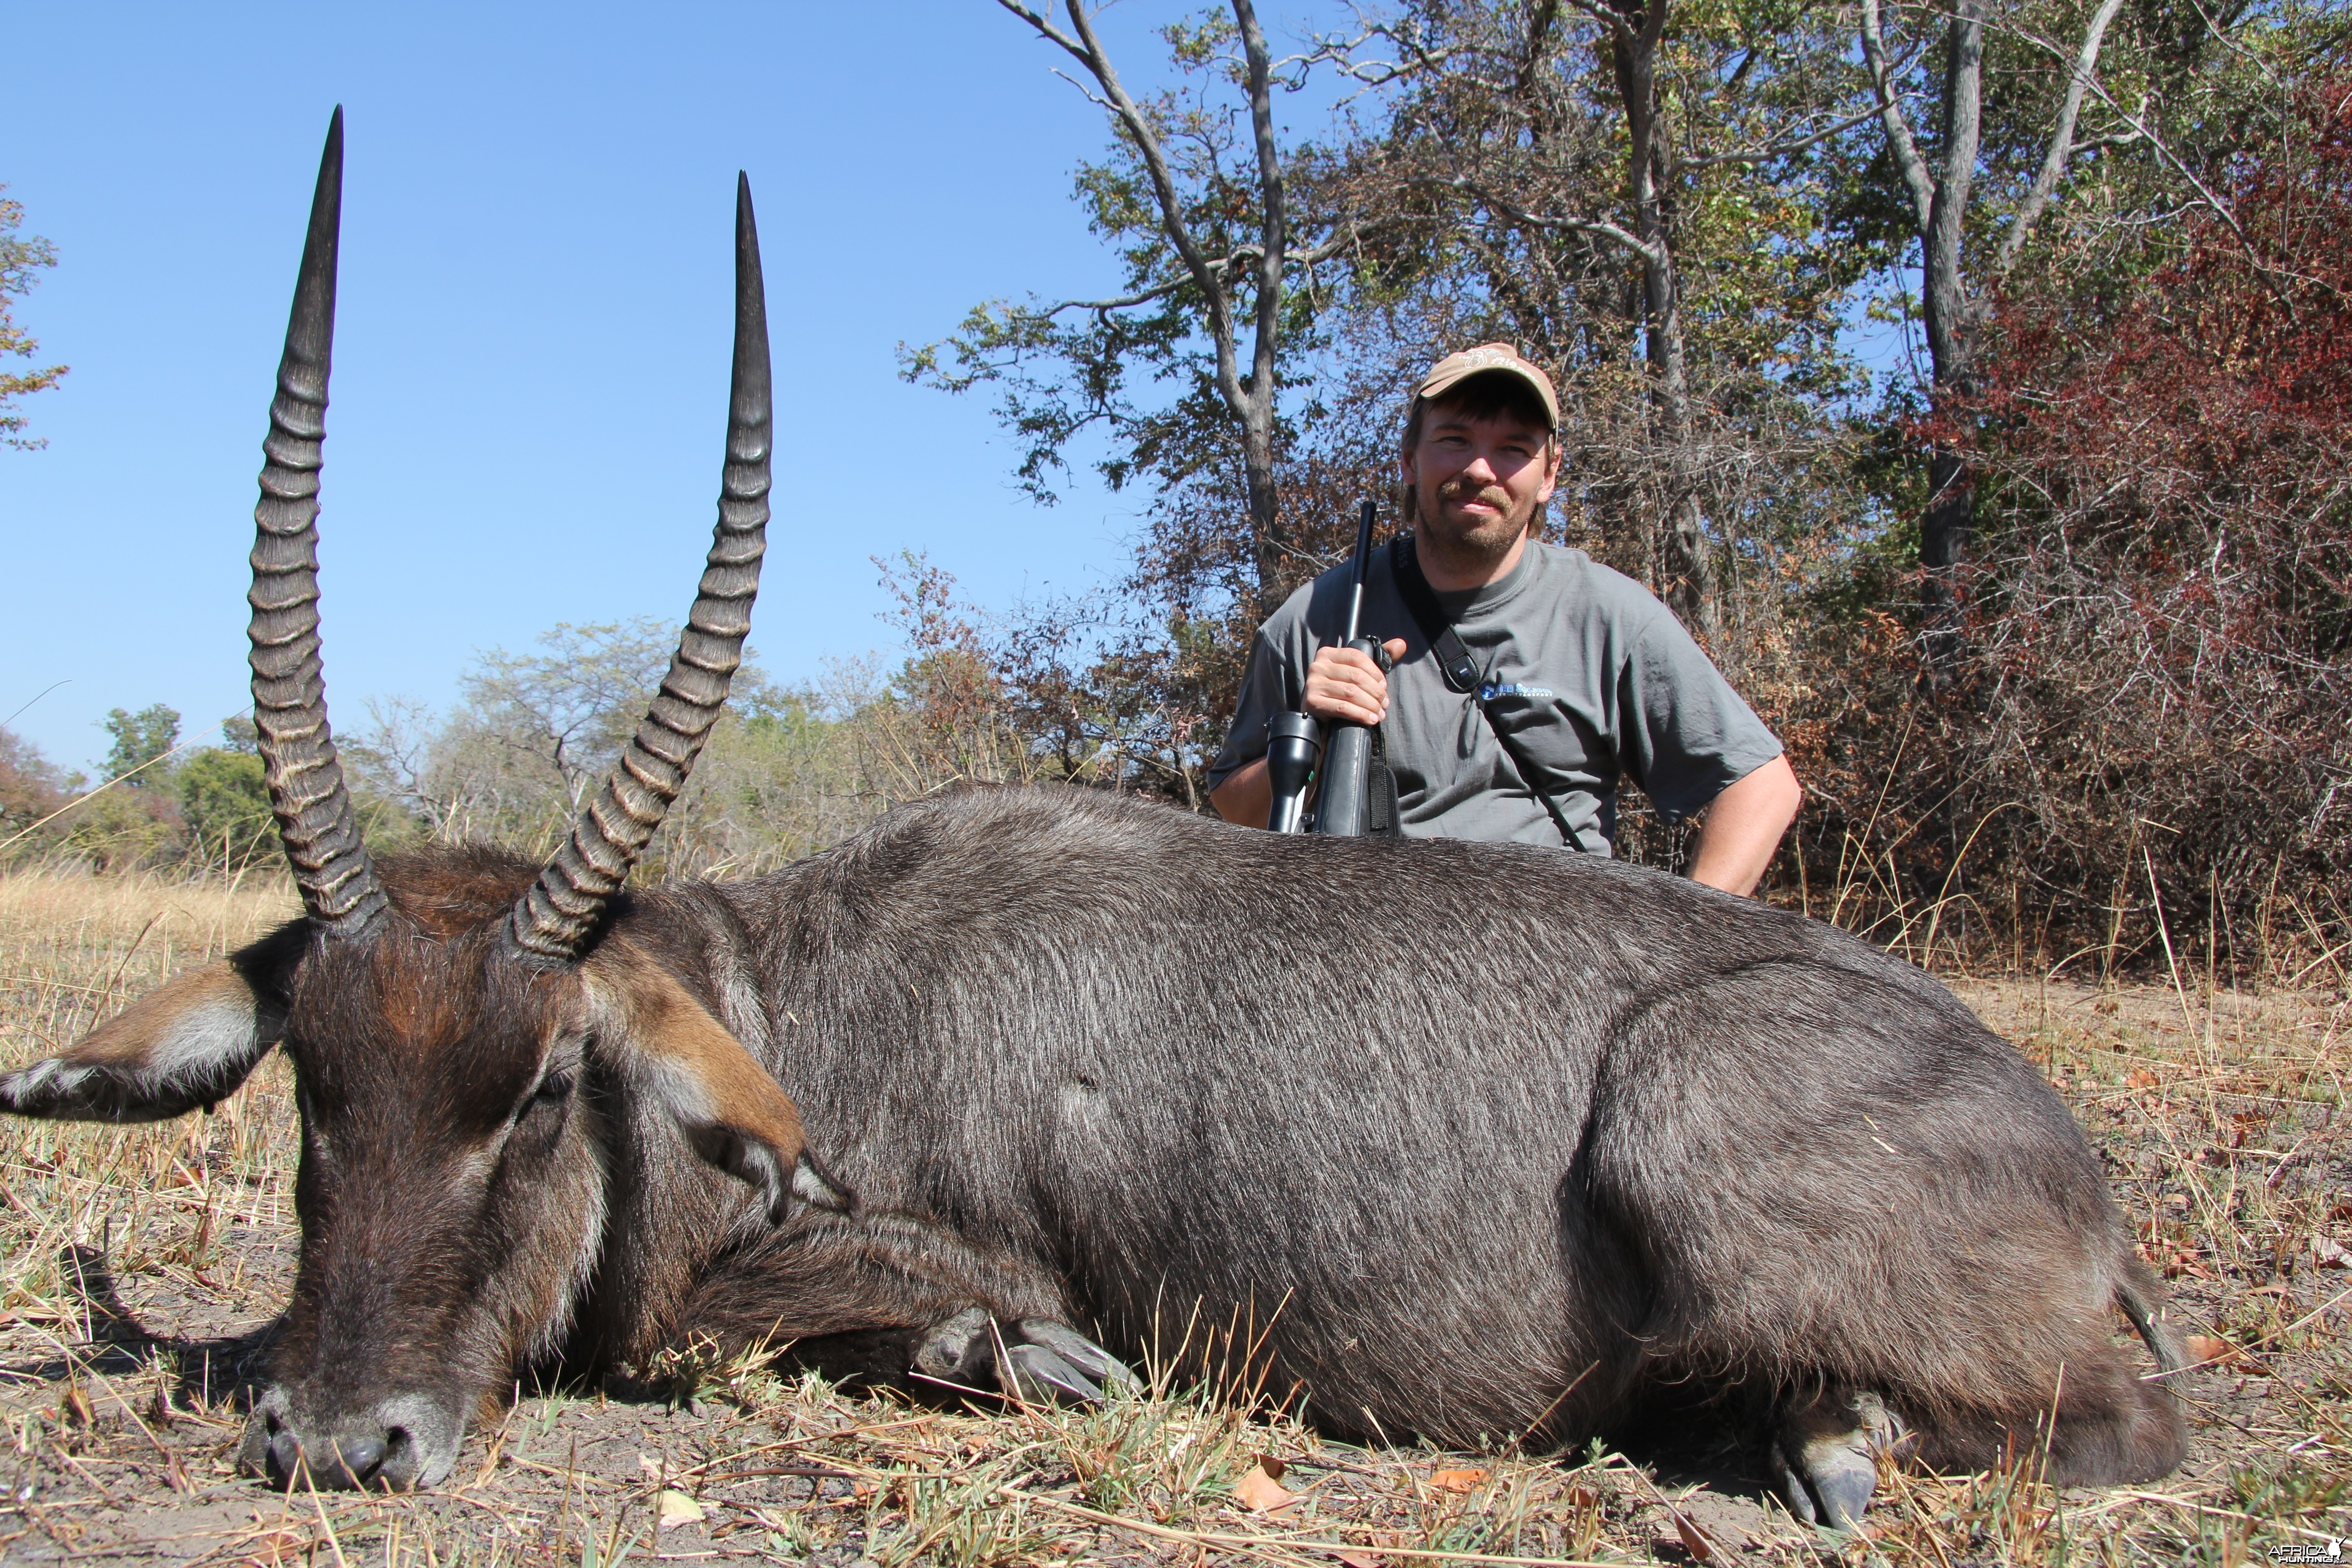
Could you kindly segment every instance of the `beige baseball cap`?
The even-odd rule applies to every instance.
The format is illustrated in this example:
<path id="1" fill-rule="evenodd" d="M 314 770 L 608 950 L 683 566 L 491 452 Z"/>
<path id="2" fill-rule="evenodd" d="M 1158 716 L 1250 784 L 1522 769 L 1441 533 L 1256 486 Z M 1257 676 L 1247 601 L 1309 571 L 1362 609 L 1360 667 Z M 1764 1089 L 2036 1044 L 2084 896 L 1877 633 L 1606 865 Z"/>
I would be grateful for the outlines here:
<path id="1" fill-rule="evenodd" d="M 1554 385 L 1545 373 L 1507 343 L 1489 342 L 1450 354 L 1433 366 L 1417 389 L 1416 396 L 1422 399 L 1435 398 L 1471 376 L 1489 373 L 1506 373 L 1520 378 L 1535 391 L 1549 416 L 1549 427 L 1557 432 L 1560 420 L 1559 405 Z"/>

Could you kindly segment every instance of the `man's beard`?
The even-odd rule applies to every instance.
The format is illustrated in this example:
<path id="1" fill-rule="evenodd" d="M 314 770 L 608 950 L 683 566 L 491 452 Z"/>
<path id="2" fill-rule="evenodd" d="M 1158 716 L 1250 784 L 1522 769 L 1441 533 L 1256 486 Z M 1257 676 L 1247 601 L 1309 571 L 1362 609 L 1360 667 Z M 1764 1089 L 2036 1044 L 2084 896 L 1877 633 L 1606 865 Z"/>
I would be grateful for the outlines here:
<path id="1" fill-rule="evenodd" d="M 1489 566 L 1498 563 L 1527 531 L 1538 505 L 1531 500 L 1521 507 L 1499 484 L 1480 487 L 1456 479 L 1438 487 L 1434 505 L 1426 495 L 1416 494 L 1416 526 L 1420 535 L 1438 551 L 1465 565 L 1475 563 Z M 1446 502 L 1458 504 L 1475 500 L 1496 507 L 1498 515 L 1484 518 L 1466 517 L 1447 510 Z"/>

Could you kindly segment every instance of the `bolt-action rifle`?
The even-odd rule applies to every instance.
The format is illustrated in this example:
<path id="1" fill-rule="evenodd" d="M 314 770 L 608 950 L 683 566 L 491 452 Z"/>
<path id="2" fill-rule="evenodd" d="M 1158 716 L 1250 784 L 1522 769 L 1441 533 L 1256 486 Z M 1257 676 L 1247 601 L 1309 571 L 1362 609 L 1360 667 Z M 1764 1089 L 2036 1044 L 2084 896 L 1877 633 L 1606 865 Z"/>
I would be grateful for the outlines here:
<path id="1" fill-rule="evenodd" d="M 1376 730 L 1352 721 L 1333 720 L 1327 742 L 1311 716 L 1297 711 L 1276 714 L 1268 724 L 1267 766 L 1273 798 L 1267 826 L 1274 832 L 1306 832 L 1304 804 L 1307 787 L 1315 781 L 1319 759 L 1321 782 L 1311 831 L 1323 835 L 1347 837 L 1393 830 L 1393 785 L 1379 758 Z M 1376 514 L 1375 502 L 1367 498 L 1360 505 L 1358 535 L 1352 564 L 1342 646 L 1364 652 L 1386 675 L 1391 663 L 1379 640 L 1360 635 L 1365 581 Z"/>

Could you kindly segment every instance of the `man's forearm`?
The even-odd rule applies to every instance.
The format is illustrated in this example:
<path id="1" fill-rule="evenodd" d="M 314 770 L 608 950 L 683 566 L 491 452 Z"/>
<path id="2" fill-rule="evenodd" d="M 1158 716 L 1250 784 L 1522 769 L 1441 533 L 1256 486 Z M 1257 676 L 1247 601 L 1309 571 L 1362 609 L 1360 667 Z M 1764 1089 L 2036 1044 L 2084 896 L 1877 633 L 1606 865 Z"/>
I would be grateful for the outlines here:
<path id="1" fill-rule="evenodd" d="M 1268 821 L 1273 800 L 1266 763 L 1262 757 L 1232 773 L 1210 794 L 1212 805 L 1223 820 L 1244 826 L 1264 827 Z"/>
<path id="2" fill-rule="evenodd" d="M 1757 768 L 1725 789 L 1707 808 L 1691 872 L 1694 879 L 1741 896 L 1750 893 L 1771 861 L 1802 800 L 1802 790 L 1784 755 Z"/>

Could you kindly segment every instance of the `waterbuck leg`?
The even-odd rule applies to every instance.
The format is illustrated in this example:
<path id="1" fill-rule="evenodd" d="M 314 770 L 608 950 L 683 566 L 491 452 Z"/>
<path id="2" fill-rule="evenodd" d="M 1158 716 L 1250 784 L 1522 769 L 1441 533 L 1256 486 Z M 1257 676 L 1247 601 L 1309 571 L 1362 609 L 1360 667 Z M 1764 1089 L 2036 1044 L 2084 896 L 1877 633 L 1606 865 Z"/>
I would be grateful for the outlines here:
<path id="1" fill-rule="evenodd" d="M 981 1248 L 915 1215 L 873 1212 L 857 1217 L 812 1214 L 769 1240 L 719 1260 L 698 1285 L 668 1337 L 676 1343 L 705 1339 L 733 1347 L 766 1343 L 833 1377 L 988 1391 L 1040 1402 L 1099 1401 L 1106 1383 L 1133 1383 L 1129 1370 L 1108 1352 L 1065 1324 L 1069 1310 L 1050 1274 L 1019 1259 Z"/>
<path id="2" fill-rule="evenodd" d="M 1901 1451 L 1908 1436 L 1900 1417 L 1888 1410 L 1878 1394 L 1830 1387 L 1788 1403 L 1778 1419 L 1772 1457 L 1783 1496 L 1797 1519 L 1842 1531 L 1858 1526 L 1875 1488 L 1877 1456 Z"/>

